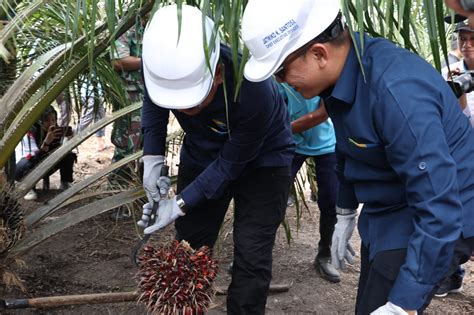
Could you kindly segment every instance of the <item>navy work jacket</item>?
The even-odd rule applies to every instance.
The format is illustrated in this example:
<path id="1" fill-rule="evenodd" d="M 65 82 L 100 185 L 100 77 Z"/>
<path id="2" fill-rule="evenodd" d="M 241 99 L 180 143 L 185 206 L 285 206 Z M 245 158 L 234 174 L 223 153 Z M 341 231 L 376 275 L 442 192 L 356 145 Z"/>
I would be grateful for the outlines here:
<path id="1" fill-rule="evenodd" d="M 452 256 L 454 244 L 461 234 L 465 237 L 474 236 L 474 133 L 448 85 L 434 68 L 420 57 L 383 39 L 374 39 L 365 35 L 363 51 L 360 45 L 360 35 L 356 32 L 355 36 L 361 55 L 363 73 L 353 46 L 350 51 L 341 74 L 335 86 L 323 93 L 327 110 L 336 130 L 338 165 L 337 169 L 340 181 L 337 204 L 344 208 L 356 208 L 359 202 L 364 203 L 358 225 L 362 241 L 368 247 L 371 260 L 379 251 L 407 248 L 406 260 L 399 273 L 389 297 L 391 302 L 406 309 L 415 310 L 421 307 L 427 295 L 446 272 Z"/>
<path id="2" fill-rule="evenodd" d="M 229 47 L 221 45 L 220 61 L 224 64 L 228 105 L 226 110 L 224 84 L 220 85 L 212 102 L 195 116 L 189 116 L 176 110 L 171 110 L 185 132 L 179 162 L 202 173 L 189 185 L 180 194 L 190 209 L 205 199 L 218 199 L 232 181 L 261 167 L 277 167 L 290 165 L 294 154 L 294 146 L 286 104 L 279 93 L 276 83 L 271 79 L 258 83 L 243 80 L 238 99 L 234 101 L 232 64 Z M 142 113 L 142 130 L 144 134 L 144 155 L 164 155 L 165 145 L 170 110 L 155 105 L 145 91 Z"/>

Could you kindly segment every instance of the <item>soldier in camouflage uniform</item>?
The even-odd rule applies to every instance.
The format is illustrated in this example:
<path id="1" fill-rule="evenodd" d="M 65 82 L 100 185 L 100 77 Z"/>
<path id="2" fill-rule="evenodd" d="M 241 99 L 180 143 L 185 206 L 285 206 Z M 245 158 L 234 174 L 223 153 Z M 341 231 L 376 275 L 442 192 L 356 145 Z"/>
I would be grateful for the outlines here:
<path id="1" fill-rule="evenodd" d="M 141 71 L 142 40 L 144 28 L 144 22 L 140 21 L 128 31 L 118 38 L 115 42 L 115 48 L 111 54 L 112 64 L 115 70 L 119 72 L 122 78 L 126 88 L 129 100 L 128 104 L 113 104 L 113 110 L 115 111 L 135 102 L 142 102 L 144 87 Z M 111 141 L 115 147 L 114 154 L 112 158 L 113 163 L 141 149 L 142 148 L 141 121 L 141 111 L 137 110 L 115 121 L 112 132 Z M 139 172 L 138 164 L 133 163 L 119 169 L 112 174 L 109 179 L 112 185 L 127 186 L 134 175 L 131 174 Z M 122 219 L 129 217 L 130 213 L 127 207 L 122 206 L 111 212 L 112 216 L 115 220 Z M 142 174 L 138 174 L 139 179 Z"/>
<path id="2" fill-rule="evenodd" d="M 111 59 L 114 69 L 120 73 L 126 85 L 126 89 L 131 103 L 142 101 L 143 91 L 144 88 L 141 71 L 141 61 L 143 28 L 142 23 L 138 23 L 137 26 L 133 27 L 116 40 L 115 44 L 116 48 L 112 53 Z M 115 122 L 112 133 L 111 140 L 115 146 L 115 150 L 112 162 L 117 161 L 138 150 L 142 147 L 141 122 L 140 110 L 136 110 L 120 119 Z M 125 106 L 118 104 L 114 104 L 114 110 L 117 110 Z"/>

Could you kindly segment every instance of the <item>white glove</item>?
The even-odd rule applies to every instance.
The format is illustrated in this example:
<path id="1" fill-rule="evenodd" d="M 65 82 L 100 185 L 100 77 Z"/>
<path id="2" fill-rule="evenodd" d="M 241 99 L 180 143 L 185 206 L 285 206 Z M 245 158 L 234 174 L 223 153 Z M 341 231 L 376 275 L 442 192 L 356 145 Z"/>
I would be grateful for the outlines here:
<path id="1" fill-rule="evenodd" d="M 170 199 L 162 199 L 159 203 L 159 205 L 157 213 L 157 217 L 155 223 L 151 226 L 147 227 L 144 231 L 145 234 L 149 234 L 154 232 L 168 225 L 173 222 L 179 217 L 186 214 L 181 210 L 176 201 L 176 197 Z M 144 210 L 146 207 L 151 208 L 151 205 L 148 203 L 143 206 Z"/>
<path id="2" fill-rule="evenodd" d="M 374 311 L 369 314 L 373 315 L 405 315 L 409 314 L 400 307 L 390 302 L 387 302 L 386 304 L 378 308 Z M 417 312 L 414 313 L 417 314 Z"/>
<path id="3" fill-rule="evenodd" d="M 349 243 L 351 237 L 356 225 L 356 219 L 357 213 L 355 209 L 353 214 L 342 215 L 338 214 L 337 217 L 337 223 L 336 223 L 332 239 L 331 252 L 331 262 L 336 269 L 345 270 L 345 263 L 346 259 L 349 264 L 353 264 L 355 253 Z"/>
<path id="4" fill-rule="evenodd" d="M 159 193 L 161 199 L 163 199 L 167 198 L 171 185 L 171 181 L 170 177 L 166 176 L 160 176 L 157 182 L 157 185 Z M 145 208 L 144 206 L 141 219 L 137 222 L 137 225 L 143 228 L 145 228 L 148 226 L 148 222 L 150 218 L 151 211 L 151 207 L 149 208 Z M 153 202 L 157 202 L 155 201 L 153 200 Z"/>
<path id="5" fill-rule="evenodd" d="M 143 185 L 145 191 L 148 199 L 149 203 L 153 203 L 153 201 L 160 202 L 160 193 L 157 184 L 159 179 L 161 175 L 161 170 L 163 166 L 164 162 L 164 156 L 160 155 L 146 155 L 142 157 L 142 159 L 144 164 Z"/>
<path id="6" fill-rule="evenodd" d="M 166 199 L 168 196 L 169 190 L 171 186 L 171 180 L 169 176 L 160 176 L 157 181 L 156 184 L 157 185 L 160 197 L 160 199 Z"/>
<path id="7" fill-rule="evenodd" d="M 143 207 L 142 217 L 141 218 L 136 224 L 142 228 L 146 228 L 148 225 L 148 221 L 150 220 L 150 216 L 152 211 L 152 207 L 150 203 L 146 203 Z"/>

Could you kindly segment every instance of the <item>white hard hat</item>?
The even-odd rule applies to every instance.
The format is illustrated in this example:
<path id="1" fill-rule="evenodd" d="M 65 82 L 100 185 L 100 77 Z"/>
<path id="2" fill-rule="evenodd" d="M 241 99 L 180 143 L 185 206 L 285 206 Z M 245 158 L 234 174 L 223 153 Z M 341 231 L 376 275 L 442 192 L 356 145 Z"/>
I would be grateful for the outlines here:
<path id="1" fill-rule="evenodd" d="M 201 11 L 193 6 L 182 5 L 182 14 L 181 27 L 180 31 L 176 5 L 168 5 L 158 10 L 153 16 L 144 33 L 143 40 L 143 51 L 142 55 L 144 79 L 149 96 L 153 103 L 165 108 L 176 109 L 185 109 L 199 105 L 207 96 L 212 86 L 214 73 L 218 62 L 220 49 L 219 36 L 216 36 L 212 53 L 209 61 L 212 71 L 207 66 L 203 40 L 203 16 Z M 208 16 L 204 20 L 208 47 L 211 46 L 211 40 L 214 23 Z"/>
<path id="2" fill-rule="evenodd" d="M 250 81 L 263 81 L 272 75 L 290 53 L 296 50 L 326 30 L 335 20 L 340 10 L 339 0 L 250 0 L 245 9 L 242 21 L 242 39 L 252 55 L 245 66 L 244 75 Z"/>

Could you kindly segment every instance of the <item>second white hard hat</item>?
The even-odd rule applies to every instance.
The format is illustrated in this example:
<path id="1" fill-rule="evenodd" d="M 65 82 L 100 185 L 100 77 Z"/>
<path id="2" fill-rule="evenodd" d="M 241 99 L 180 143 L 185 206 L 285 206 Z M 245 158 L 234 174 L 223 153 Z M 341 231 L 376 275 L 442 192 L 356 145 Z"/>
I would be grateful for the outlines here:
<path id="1" fill-rule="evenodd" d="M 165 108 L 176 109 L 185 109 L 199 105 L 207 96 L 212 86 L 214 73 L 218 62 L 220 49 L 219 36 L 215 37 L 213 44 L 214 48 L 209 59 L 211 70 L 207 67 L 203 38 L 203 21 L 206 32 L 206 39 L 209 46 L 211 46 L 212 34 L 214 23 L 208 16 L 203 19 L 202 12 L 197 8 L 186 5 L 182 5 L 182 14 L 181 27 L 179 28 L 177 5 L 168 5 L 158 10 L 153 16 L 144 33 L 142 58 L 144 79 L 148 94 L 153 103 Z"/>
<path id="2" fill-rule="evenodd" d="M 246 64 L 243 75 L 250 81 L 263 81 L 272 75 L 290 53 L 296 50 L 323 32 L 335 19 L 340 11 L 339 0 L 250 0 L 245 9 L 242 21 L 242 39 L 252 55 Z"/>

